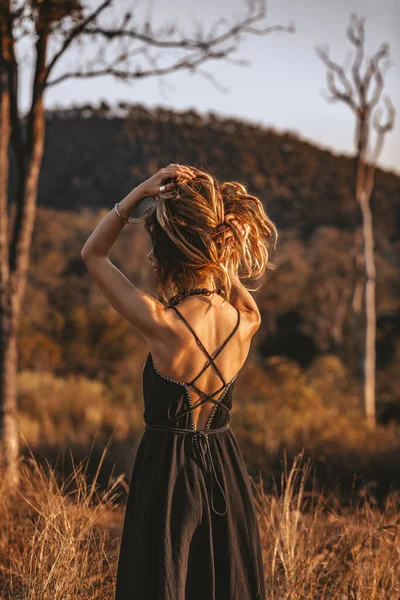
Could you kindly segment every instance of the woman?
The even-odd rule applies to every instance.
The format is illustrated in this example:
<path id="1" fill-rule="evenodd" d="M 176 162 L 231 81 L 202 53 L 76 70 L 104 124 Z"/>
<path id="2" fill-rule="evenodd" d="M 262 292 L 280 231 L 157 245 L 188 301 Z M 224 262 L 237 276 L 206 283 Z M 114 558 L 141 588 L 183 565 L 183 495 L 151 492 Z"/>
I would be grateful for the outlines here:
<path id="1" fill-rule="evenodd" d="M 252 338 L 260 326 L 260 313 L 252 297 L 239 278 L 260 278 L 269 266 L 267 245 L 273 240 L 276 247 L 277 232 L 258 199 L 248 194 L 244 186 L 237 183 L 219 184 L 215 177 L 194 167 L 170 164 L 133 190 L 100 222 L 83 247 L 82 257 L 103 293 L 116 310 L 141 332 L 150 350 L 143 369 L 143 385 L 145 430 L 139 444 L 131 476 L 118 562 L 115 600 L 265 600 L 265 588 L 260 538 L 249 476 L 234 434 L 229 425 L 234 382 L 248 355 Z M 125 224 L 135 220 L 128 217 L 142 199 L 150 196 L 157 200 L 141 217 L 153 243 L 149 256 L 153 264 L 157 298 L 137 290 L 109 260 L 108 253 Z"/>

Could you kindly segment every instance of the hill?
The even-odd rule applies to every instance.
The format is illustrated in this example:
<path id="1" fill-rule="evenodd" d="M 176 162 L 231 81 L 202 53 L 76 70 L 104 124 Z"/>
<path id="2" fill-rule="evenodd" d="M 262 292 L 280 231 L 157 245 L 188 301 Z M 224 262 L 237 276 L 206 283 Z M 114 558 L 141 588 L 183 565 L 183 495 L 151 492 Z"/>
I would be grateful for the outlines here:
<path id="1" fill-rule="evenodd" d="M 331 153 L 303 140 L 294 133 L 277 133 L 273 129 L 231 118 L 222 118 L 212 113 L 200 115 L 194 111 L 176 112 L 161 107 L 151 111 L 141 105 L 120 104 L 117 110 L 104 105 L 96 109 L 86 105 L 69 109 L 48 111 L 47 116 L 45 150 L 40 181 L 38 205 L 63 209 L 79 209 L 84 206 L 95 208 L 108 207 L 157 169 L 172 162 L 192 164 L 211 171 L 224 180 L 241 180 L 262 200 L 279 228 L 295 228 L 305 240 L 317 227 L 326 226 L 352 231 L 360 219 L 360 212 L 354 198 L 355 160 Z M 372 201 L 376 230 L 382 231 L 390 242 L 398 242 L 400 230 L 400 176 L 378 169 Z"/>

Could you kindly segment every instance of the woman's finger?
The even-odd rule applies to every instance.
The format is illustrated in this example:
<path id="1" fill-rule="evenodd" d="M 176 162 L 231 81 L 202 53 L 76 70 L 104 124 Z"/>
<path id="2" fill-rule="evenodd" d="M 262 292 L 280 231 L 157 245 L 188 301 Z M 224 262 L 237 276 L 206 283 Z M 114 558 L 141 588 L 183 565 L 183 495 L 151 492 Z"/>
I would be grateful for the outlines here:
<path id="1" fill-rule="evenodd" d="M 186 166 L 173 164 L 167 167 L 168 172 L 171 177 L 181 176 L 184 177 L 194 177 L 194 174 L 189 167 L 184 167 Z"/>
<path id="2" fill-rule="evenodd" d="M 158 193 L 165 193 L 165 192 L 174 190 L 174 189 L 176 186 L 176 184 L 172 182 L 164 184 L 160 184 L 159 188 L 162 185 L 166 186 L 165 187 L 165 189 L 161 192 Z"/>
<path id="3" fill-rule="evenodd" d="M 187 178 L 185 179 L 192 177 L 188 174 L 183 172 L 170 171 L 170 172 L 165 173 L 161 176 L 160 181 L 164 181 L 168 179 L 175 179 L 178 177 Z"/>
<path id="4" fill-rule="evenodd" d="M 186 170 L 191 171 L 190 167 L 189 167 L 185 165 L 178 164 L 172 163 L 167 168 L 175 169 L 180 170 Z"/>

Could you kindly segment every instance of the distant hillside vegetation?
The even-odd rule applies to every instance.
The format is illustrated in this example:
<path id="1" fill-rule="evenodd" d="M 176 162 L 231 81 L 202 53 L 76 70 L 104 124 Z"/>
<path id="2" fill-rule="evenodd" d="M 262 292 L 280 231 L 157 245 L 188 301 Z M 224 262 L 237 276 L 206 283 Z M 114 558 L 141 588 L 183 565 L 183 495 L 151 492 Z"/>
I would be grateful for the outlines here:
<path id="1" fill-rule="evenodd" d="M 160 107 L 151 111 L 140 105 L 121 104 L 113 109 L 104 104 L 96 109 L 87 105 L 66 110 L 48 111 L 45 149 L 38 201 L 39 205 L 67 209 L 111 207 L 132 188 L 157 169 L 172 162 L 192 164 L 211 171 L 224 180 L 239 180 L 247 184 L 251 192 L 259 196 L 265 204 L 271 217 L 280 228 L 295 228 L 304 240 L 317 227 L 322 225 L 352 230 L 361 217 L 354 198 L 355 161 L 345 156 L 338 156 L 302 140 L 294 133 L 280 134 L 271 129 L 232 118 L 222 118 L 211 113 L 203 116 L 192 110 L 177 113 Z M 398 240 L 400 230 L 400 178 L 394 174 L 378 170 L 372 202 L 376 229 L 384 232 L 389 242 Z"/>

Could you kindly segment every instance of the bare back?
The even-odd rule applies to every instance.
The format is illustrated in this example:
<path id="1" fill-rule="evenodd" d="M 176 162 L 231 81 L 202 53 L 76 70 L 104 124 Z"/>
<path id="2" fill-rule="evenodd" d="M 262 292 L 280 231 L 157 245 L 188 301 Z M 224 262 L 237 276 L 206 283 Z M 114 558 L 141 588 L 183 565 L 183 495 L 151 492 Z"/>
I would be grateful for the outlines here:
<path id="1" fill-rule="evenodd" d="M 241 369 L 248 356 L 252 337 L 255 333 L 254 320 L 249 312 L 241 310 L 226 301 L 222 306 L 208 305 L 199 306 L 198 302 L 192 300 L 179 309 L 175 306 L 167 307 L 169 327 L 163 344 L 158 343 L 155 352 L 150 353 L 154 368 L 160 375 L 187 387 L 193 409 L 194 426 L 197 430 L 205 427 L 216 406 L 216 401 L 221 399 Z"/>

